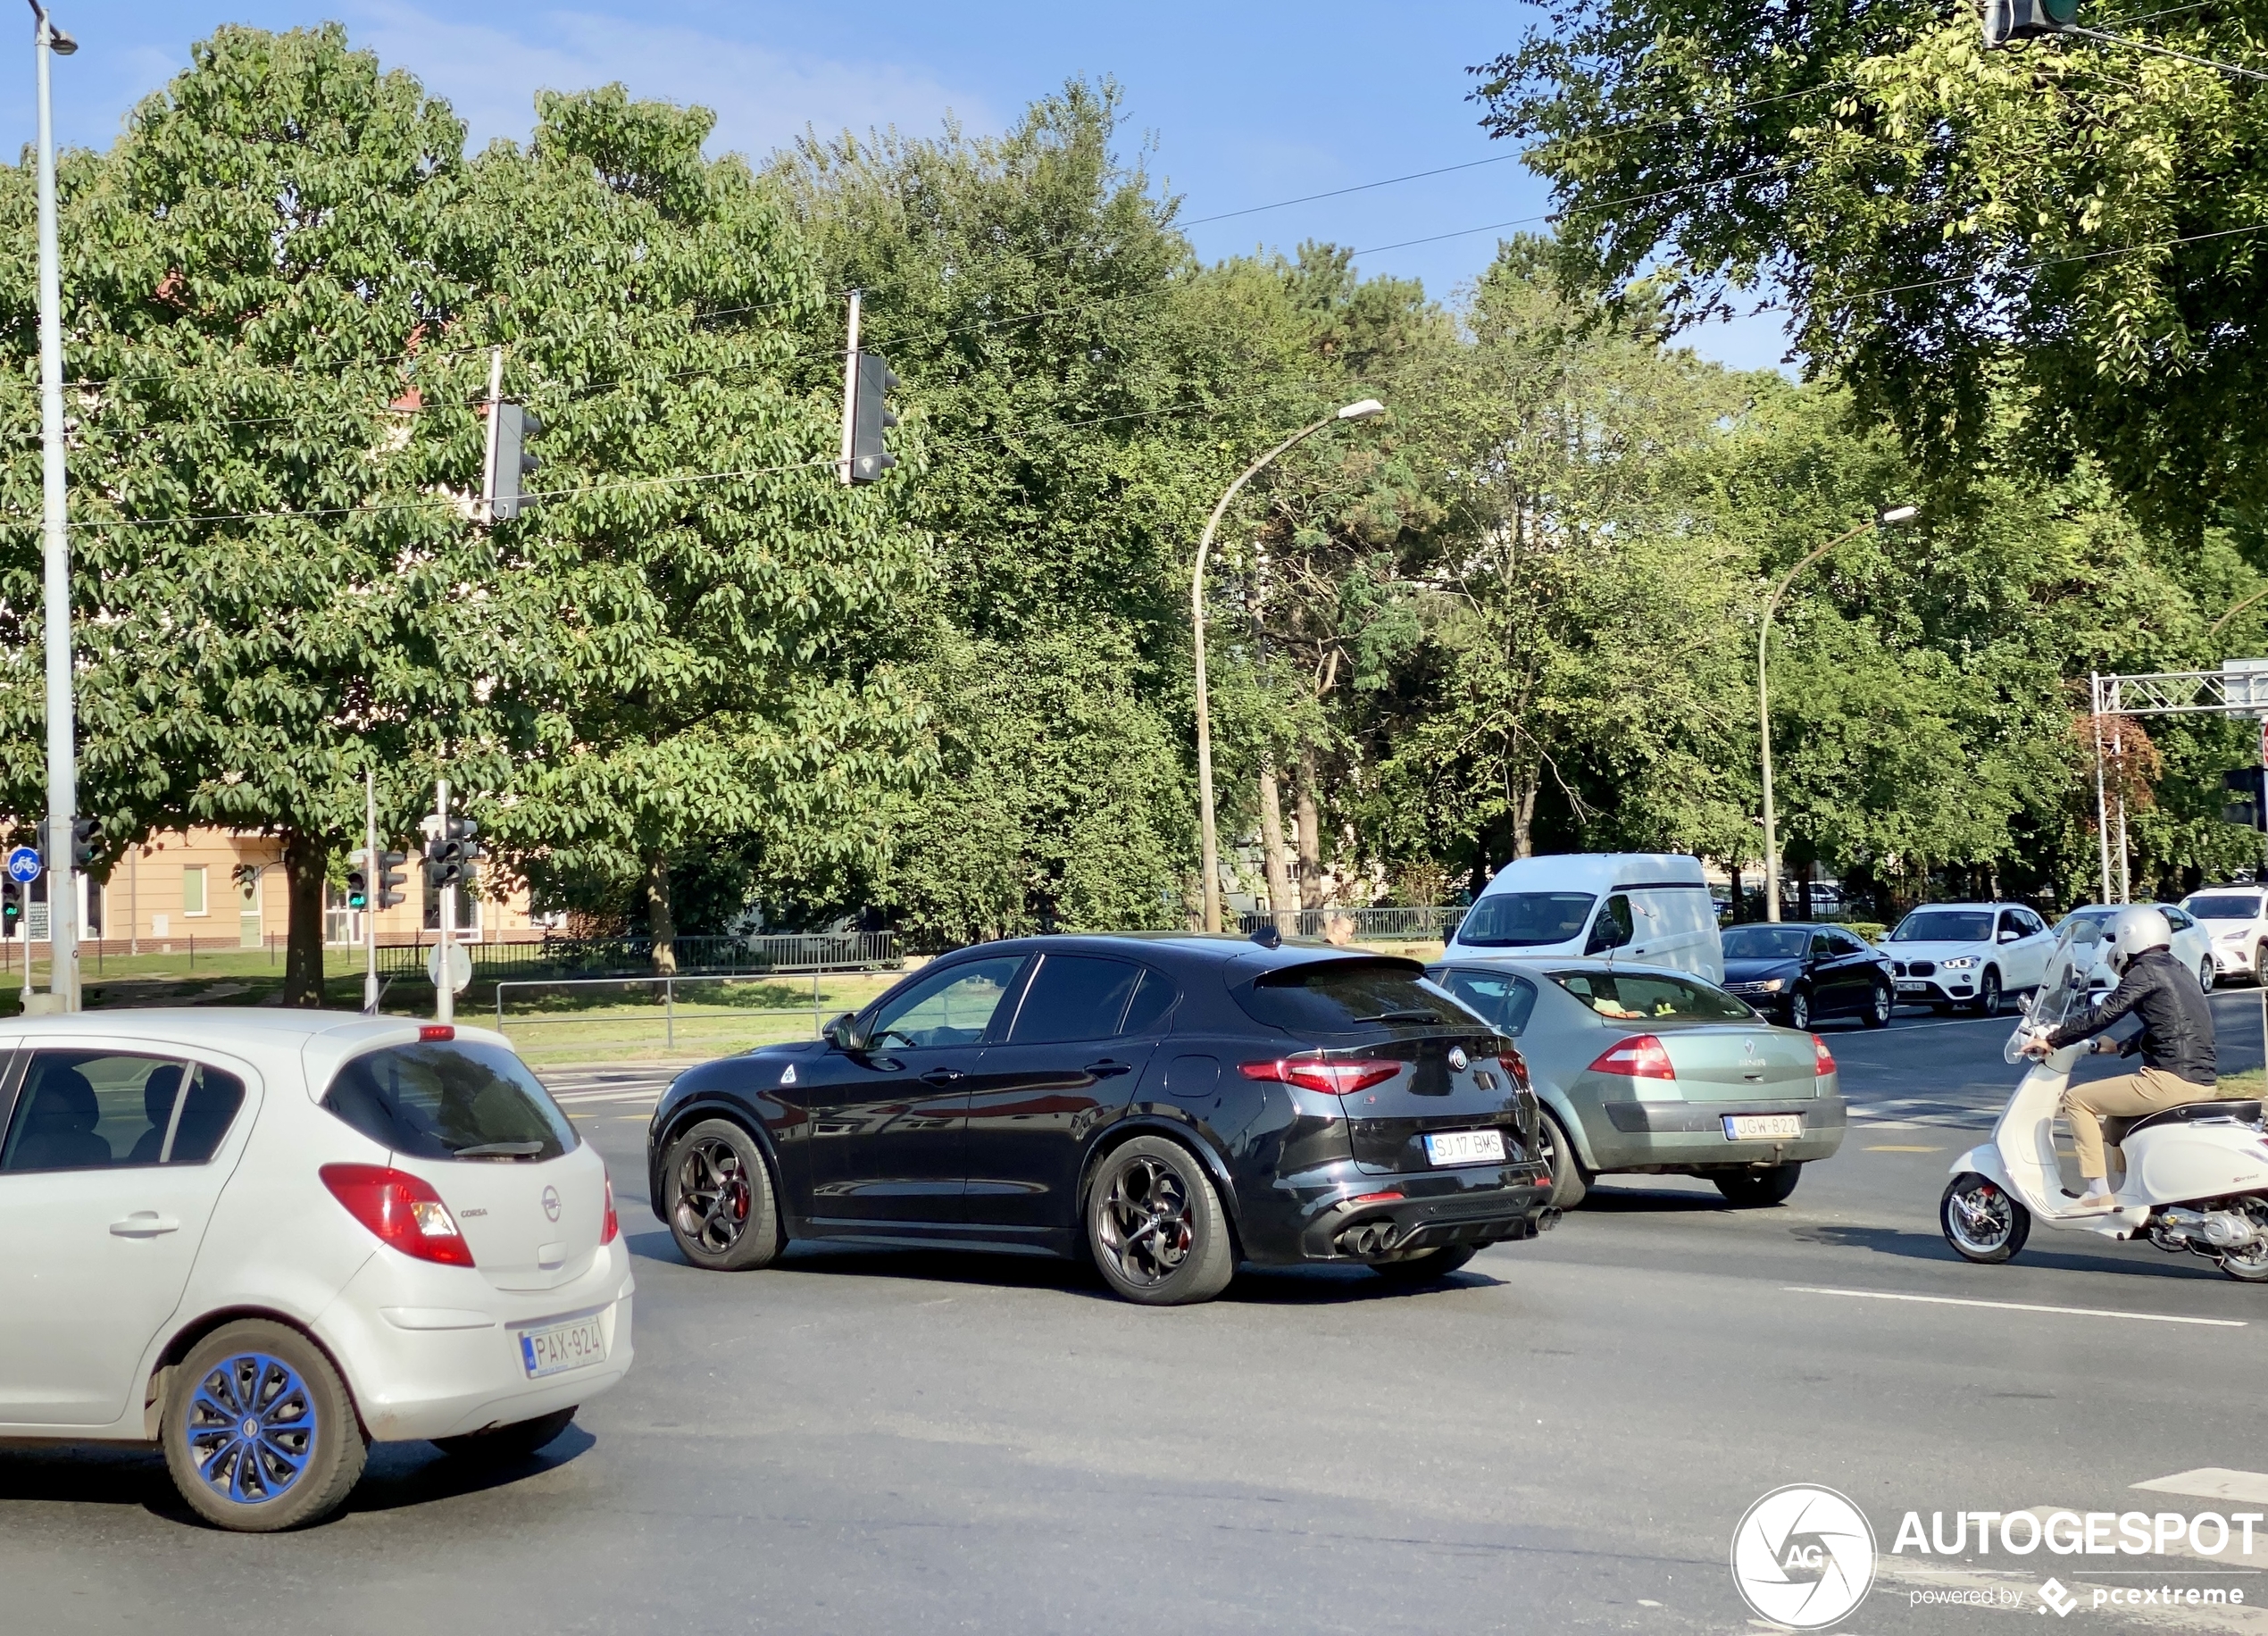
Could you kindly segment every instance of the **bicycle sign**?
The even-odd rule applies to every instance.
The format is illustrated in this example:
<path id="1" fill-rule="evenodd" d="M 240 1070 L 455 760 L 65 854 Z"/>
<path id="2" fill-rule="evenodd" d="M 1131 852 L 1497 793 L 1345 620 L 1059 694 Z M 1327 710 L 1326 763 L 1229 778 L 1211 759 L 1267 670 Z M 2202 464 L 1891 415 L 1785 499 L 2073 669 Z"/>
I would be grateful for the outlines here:
<path id="1" fill-rule="evenodd" d="M 6 857 L 6 872 L 9 878 L 20 885 L 28 885 L 38 879 L 43 872 L 43 864 L 39 853 L 31 847 L 20 846 L 10 850 Z"/>

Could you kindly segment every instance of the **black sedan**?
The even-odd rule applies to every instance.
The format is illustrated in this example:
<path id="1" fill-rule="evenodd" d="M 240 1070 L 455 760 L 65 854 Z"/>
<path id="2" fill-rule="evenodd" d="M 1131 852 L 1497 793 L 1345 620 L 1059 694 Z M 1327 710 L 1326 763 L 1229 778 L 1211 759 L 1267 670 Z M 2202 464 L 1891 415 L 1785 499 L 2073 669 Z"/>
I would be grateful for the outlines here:
<path id="1" fill-rule="evenodd" d="M 658 1104 L 648 1133 L 649 1197 L 688 1262 L 719 1271 L 768 1265 L 789 1240 L 822 1239 L 1091 1257 L 1116 1294 L 1151 1305 L 1206 1300 L 1226 1286 L 1238 1264 L 1359 1263 L 1392 1280 L 1416 1282 L 1446 1277 L 1487 1243 L 1529 1237 L 1552 1223 L 1548 1173 L 1538 1154 L 1538 1108 L 1515 1047 L 1402 959 L 1277 942 L 1270 931 L 1256 939 L 1174 934 L 1045 937 L 980 945 L 932 961 L 859 1013 L 835 1019 L 820 1040 L 765 1047 L 682 1073 Z"/>
<path id="2" fill-rule="evenodd" d="M 1888 1023 L 1897 999 L 1889 958 L 1842 927 L 1805 922 L 1757 922 L 1730 927 L 1722 933 L 1726 990 L 1791 1029 L 1808 1030 L 1814 1022 L 1838 1016 L 1855 1016 L 1870 1028 Z"/>

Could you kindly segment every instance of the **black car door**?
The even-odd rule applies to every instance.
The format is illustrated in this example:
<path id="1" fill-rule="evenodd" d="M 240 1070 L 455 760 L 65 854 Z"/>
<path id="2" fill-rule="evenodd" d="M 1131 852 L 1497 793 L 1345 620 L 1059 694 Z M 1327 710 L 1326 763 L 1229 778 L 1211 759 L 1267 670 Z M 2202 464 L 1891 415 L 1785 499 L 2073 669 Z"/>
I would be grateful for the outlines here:
<path id="1" fill-rule="evenodd" d="M 1813 931 L 1807 962 L 1812 992 L 1812 1014 L 1820 1016 L 1847 1014 L 1859 1009 L 1865 996 L 1859 985 L 1863 976 L 1836 935 L 1824 930 Z"/>
<path id="2" fill-rule="evenodd" d="M 967 1114 L 967 1217 L 971 1223 L 1025 1230 L 1067 1229 L 1075 1223 L 1080 1165 L 1088 1137 L 1131 1098 L 1178 993 L 1169 977 L 1137 962 L 1080 953 L 1043 955 L 1002 1039 L 984 1051 Z"/>
<path id="3" fill-rule="evenodd" d="M 826 1073 L 806 1089 L 811 1219 L 822 1227 L 830 1223 L 958 1223 L 963 1218 L 966 1110 L 987 1036 L 1015 988 L 1027 959 L 1012 956 L 954 961 L 884 999 L 864 1022 L 864 1048 L 832 1054 Z"/>

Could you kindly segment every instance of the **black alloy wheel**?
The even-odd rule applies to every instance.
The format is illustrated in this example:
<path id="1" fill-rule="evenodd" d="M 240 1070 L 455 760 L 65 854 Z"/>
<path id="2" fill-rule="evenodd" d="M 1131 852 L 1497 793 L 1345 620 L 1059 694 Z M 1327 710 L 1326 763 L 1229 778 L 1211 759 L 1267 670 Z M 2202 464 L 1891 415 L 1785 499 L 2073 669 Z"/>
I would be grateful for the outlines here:
<path id="1" fill-rule="evenodd" d="M 1783 1007 L 1786 1027 L 1800 1031 L 1808 1031 L 1812 1022 L 1811 1001 L 1809 992 L 1799 986 L 1789 993 Z"/>
<path id="2" fill-rule="evenodd" d="M 1895 993 L 1888 982 L 1877 981 L 1872 985 L 1868 1003 L 1862 1015 L 1864 1025 L 1869 1028 L 1885 1027 L 1892 1018 L 1896 1002 Z"/>
<path id="3" fill-rule="evenodd" d="M 705 1270 L 735 1271 L 762 1268 L 776 1259 L 785 1241 L 768 1164 L 753 1136 L 729 1120 L 711 1119 L 694 1125 L 671 1146 L 663 1169 L 669 1223 L 673 1240 L 688 1262 Z"/>
<path id="4" fill-rule="evenodd" d="M 1996 969 L 1988 968 L 1981 976 L 1974 1006 L 1977 1014 L 1987 1017 L 1998 1016 L 2002 1008 L 2003 992 L 2000 976 Z"/>
<path id="5" fill-rule="evenodd" d="M 1751 1171 L 1716 1173 L 1710 1178 L 1724 1198 L 1735 1208 L 1758 1208 L 1776 1206 L 1785 1201 L 1795 1189 L 1800 1178 L 1802 1163 L 1793 1162 Z"/>
<path id="6" fill-rule="evenodd" d="M 1130 1140 L 1104 1158 L 1091 1183 L 1087 1207 L 1088 1243 L 1096 1266 L 1115 1294 L 1141 1305 L 1183 1305 L 1211 1299 L 1228 1285 L 1235 1272 L 1236 1257 L 1224 1211 L 1209 1178 L 1188 1150 L 1165 1138 L 1145 1136 Z"/>
<path id="7" fill-rule="evenodd" d="M 1591 1177 L 1581 1168 L 1575 1148 L 1555 1114 L 1546 1108 L 1540 1112 L 1538 1131 L 1538 1156 L 1548 1167 L 1552 1183 L 1548 1202 L 1563 1212 L 1580 1206 L 1586 1197 Z"/>

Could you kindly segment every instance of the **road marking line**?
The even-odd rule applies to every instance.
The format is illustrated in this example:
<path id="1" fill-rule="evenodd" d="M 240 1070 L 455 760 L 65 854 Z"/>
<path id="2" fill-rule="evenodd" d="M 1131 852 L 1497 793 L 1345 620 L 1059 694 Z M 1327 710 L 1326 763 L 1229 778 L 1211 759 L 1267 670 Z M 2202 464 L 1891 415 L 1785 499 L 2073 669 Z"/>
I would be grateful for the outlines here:
<path id="1" fill-rule="evenodd" d="M 1946 1151 L 1943 1148 L 1907 1145 L 1869 1145 L 1864 1150 L 1872 1152 L 1918 1154 L 1932 1154 Z"/>
<path id="2" fill-rule="evenodd" d="M 2131 1489 L 2157 1491 L 2210 1498 L 2239 1500 L 2252 1503 L 2268 1503 L 2268 1473 L 2206 1466 L 2130 1485 Z"/>
<path id="3" fill-rule="evenodd" d="M 1787 1286 L 1785 1291 L 1842 1297 L 2068 1315 L 2079 1315 L 2222 1327 L 2247 1327 L 2247 1321 L 2095 1309 L 1822 1287 Z"/>

